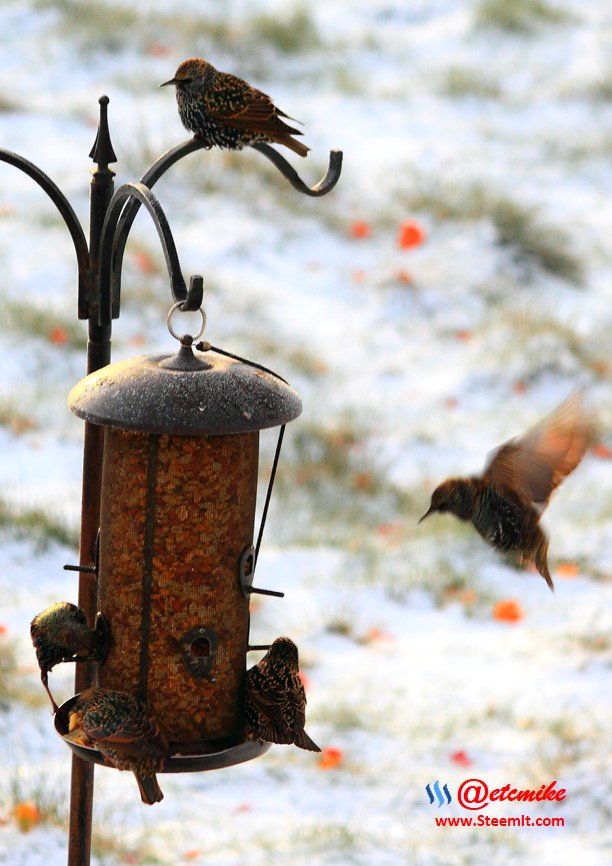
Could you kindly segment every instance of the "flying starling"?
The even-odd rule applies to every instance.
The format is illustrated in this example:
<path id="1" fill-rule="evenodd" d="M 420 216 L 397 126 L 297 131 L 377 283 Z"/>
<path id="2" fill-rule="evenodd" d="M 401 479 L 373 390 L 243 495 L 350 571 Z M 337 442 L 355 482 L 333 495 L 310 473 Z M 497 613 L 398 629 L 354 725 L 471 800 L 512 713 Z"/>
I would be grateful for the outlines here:
<path id="1" fill-rule="evenodd" d="M 40 613 L 31 621 L 30 632 L 41 673 L 41 680 L 51 700 L 54 713 L 58 707 L 48 687 L 48 673 L 60 662 L 101 661 L 105 658 L 108 644 L 108 630 L 104 618 L 98 613 L 94 630 L 89 628 L 85 614 L 80 608 L 70 602 L 56 602 Z"/>
<path id="2" fill-rule="evenodd" d="M 135 775 L 143 802 L 150 805 L 163 800 L 163 794 L 157 782 L 155 773 L 163 769 L 164 760 L 169 756 L 169 745 L 165 736 L 142 702 L 128 693 L 95 687 L 85 691 L 78 697 L 75 707 L 69 714 L 69 737 L 96 747 L 115 769 L 132 771 Z"/>
<path id="3" fill-rule="evenodd" d="M 298 675 L 299 665 L 297 646 L 287 637 L 280 637 L 275 640 L 262 660 L 247 672 L 246 685 L 245 714 L 253 736 L 264 742 L 284 744 L 294 744 L 303 749 L 319 752 L 319 748 L 304 731 L 306 698 L 304 687 Z"/>
<path id="4" fill-rule="evenodd" d="M 451 512 L 462 520 L 471 521 L 478 532 L 492 547 L 506 552 L 519 551 L 522 559 L 533 559 L 538 570 L 553 592 L 554 587 L 547 563 L 548 539 L 539 524 L 539 518 L 548 504 L 552 492 L 578 465 L 593 440 L 594 432 L 593 419 L 583 410 L 581 394 L 573 394 L 549 415 L 519 437 L 510 440 L 492 453 L 482 475 L 468 478 L 451 478 L 439 485 L 432 494 L 430 507 L 419 523 L 434 512 Z"/>
<path id="5" fill-rule="evenodd" d="M 293 120 L 276 107 L 269 96 L 249 84 L 237 76 L 219 71 L 204 59 L 190 58 L 179 65 L 174 77 L 160 86 L 175 85 L 180 118 L 185 128 L 195 133 L 195 137 L 204 141 L 207 147 L 215 145 L 225 149 L 238 150 L 256 142 L 270 142 L 284 145 L 299 155 L 305 157 L 309 148 L 291 137 L 302 133 L 284 122 L 282 118 Z"/>

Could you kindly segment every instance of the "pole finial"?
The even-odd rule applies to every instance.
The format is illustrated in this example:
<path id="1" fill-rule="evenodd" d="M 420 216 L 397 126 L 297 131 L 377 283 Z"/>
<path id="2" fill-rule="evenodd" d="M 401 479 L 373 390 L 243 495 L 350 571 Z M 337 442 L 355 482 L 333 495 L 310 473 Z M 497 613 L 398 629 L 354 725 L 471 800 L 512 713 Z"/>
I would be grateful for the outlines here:
<path id="1" fill-rule="evenodd" d="M 99 168 L 106 168 L 111 163 L 117 162 L 117 158 L 113 149 L 110 137 L 107 108 L 110 100 L 108 96 L 104 95 L 98 99 L 100 107 L 100 118 L 96 138 L 93 147 L 89 154 L 90 158 L 97 164 Z"/>

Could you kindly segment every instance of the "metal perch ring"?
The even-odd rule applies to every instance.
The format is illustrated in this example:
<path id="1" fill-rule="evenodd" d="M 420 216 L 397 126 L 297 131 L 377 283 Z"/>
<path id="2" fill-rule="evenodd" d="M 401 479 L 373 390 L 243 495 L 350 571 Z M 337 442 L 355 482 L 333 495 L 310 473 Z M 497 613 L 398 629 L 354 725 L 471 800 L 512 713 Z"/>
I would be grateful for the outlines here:
<path id="1" fill-rule="evenodd" d="M 175 332 L 171 324 L 173 316 L 178 309 L 184 312 L 183 307 L 184 301 L 178 301 L 172 305 L 167 316 L 167 326 L 170 333 L 174 338 L 181 342 L 183 337 Z M 197 333 L 191 337 L 192 342 L 198 339 L 202 336 L 206 327 L 207 317 L 206 313 L 201 307 L 197 310 L 201 314 L 202 322 L 201 327 Z"/>

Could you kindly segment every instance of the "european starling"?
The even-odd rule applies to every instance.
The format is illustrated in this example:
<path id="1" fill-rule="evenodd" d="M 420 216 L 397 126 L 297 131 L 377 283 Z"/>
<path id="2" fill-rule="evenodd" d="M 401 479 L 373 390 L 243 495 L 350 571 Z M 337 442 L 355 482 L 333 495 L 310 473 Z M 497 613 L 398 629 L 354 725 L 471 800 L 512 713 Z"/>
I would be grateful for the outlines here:
<path id="1" fill-rule="evenodd" d="M 552 492 L 579 464 L 594 437 L 594 424 L 583 408 L 581 394 L 573 394 L 549 415 L 521 436 L 510 440 L 492 453 L 482 475 L 468 478 L 451 478 L 439 485 L 432 494 L 430 507 L 419 523 L 434 512 L 451 512 L 462 520 L 471 521 L 478 532 L 492 547 L 506 552 L 519 551 L 522 559 L 533 559 L 538 570 L 553 592 L 554 587 L 547 563 L 548 538 L 539 525 L 539 519 L 549 501 Z"/>
<path id="2" fill-rule="evenodd" d="M 275 640 L 262 660 L 247 672 L 246 684 L 245 714 L 253 735 L 262 741 L 283 744 L 294 744 L 303 749 L 319 752 L 319 748 L 304 731 L 306 698 L 304 688 L 298 674 L 299 664 L 297 646 L 287 637 L 280 637 Z"/>
<path id="3" fill-rule="evenodd" d="M 169 756 L 169 745 L 165 736 L 142 702 L 128 693 L 95 687 L 85 691 L 78 697 L 75 708 L 69 714 L 69 735 L 85 740 L 87 745 L 93 745 L 101 752 L 111 765 L 120 770 L 128 770 L 134 773 L 144 803 L 151 805 L 163 799 L 163 794 L 157 782 L 155 773 L 163 769 L 164 760 Z"/>
<path id="4" fill-rule="evenodd" d="M 54 713 L 58 708 L 48 687 L 48 673 L 60 662 L 75 661 L 103 660 L 106 654 L 108 639 L 106 624 L 102 616 L 98 614 L 95 629 L 89 628 L 85 614 L 80 608 L 70 602 L 56 602 L 39 614 L 31 621 L 30 632 L 41 673 L 41 680 L 51 700 Z"/>
<path id="5" fill-rule="evenodd" d="M 226 149 L 237 150 L 256 142 L 270 142 L 285 145 L 299 155 L 305 157 L 309 148 L 293 139 L 291 135 L 302 135 L 300 131 L 286 124 L 281 118 L 292 119 L 277 108 L 268 95 L 253 87 L 237 76 L 219 71 L 204 59 L 190 58 L 179 65 L 174 77 L 160 86 L 175 85 L 179 117 L 185 128 L 195 133 L 195 137 L 206 142 L 208 147 L 215 145 Z"/>

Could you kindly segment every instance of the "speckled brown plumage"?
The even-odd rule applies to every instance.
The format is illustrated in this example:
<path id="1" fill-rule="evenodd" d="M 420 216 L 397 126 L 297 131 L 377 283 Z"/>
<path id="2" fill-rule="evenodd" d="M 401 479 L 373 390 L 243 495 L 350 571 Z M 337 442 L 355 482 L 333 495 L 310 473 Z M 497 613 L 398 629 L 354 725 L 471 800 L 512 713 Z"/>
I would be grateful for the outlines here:
<path id="1" fill-rule="evenodd" d="M 299 668 L 298 649 L 288 637 L 280 637 L 274 641 L 264 658 L 247 672 L 246 683 L 245 713 L 252 735 L 263 741 L 282 744 L 294 744 L 303 749 L 317 752 L 321 750 L 304 731 L 306 698 L 304 688 L 298 674 Z"/>
<path id="2" fill-rule="evenodd" d="M 155 773 L 163 769 L 164 761 L 169 756 L 169 745 L 165 736 L 143 703 L 130 694 L 96 687 L 81 693 L 69 718 L 69 734 L 79 734 L 85 743 L 95 746 L 116 769 L 133 771 L 137 781 L 143 803 L 152 804 L 163 800 L 163 794 L 157 782 Z"/>
<path id="3" fill-rule="evenodd" d="M 235 150 L 257 142 L 268 142 L 282 144 L 304 158 L 309 148 L 291 137 L 303 133 L 286 123 L 282 118 L 291 119 L 276 107 L 269 96 L 235 75 L 219 71 L 204 59 L 190 58 L 179 65 L 173 78 L 162 85 L 175 85 L 180 119 L 184 126 L 209 145 Z"/>
<path id="4" fill-rule="evenodd" d="M 94 629 L 89 628 L 85 614 L 80 608 L 70 602 L 57 602 L 42 611 L 31 621 L 30 632 L 41 673 L 41 680 L 51 700 L 55 713 L 58 708 L 48 687 L 48 673 L 59 663 L 67 661 L 103 660 L 107 646 L 107 635 L 99 616 Z"/>
<path id="5" fill-rule="evenodd" d="M 581 394 L 574 394 L 549 415 L 521 436 L 508 441 L 492 454 L 482 476 L 466 478 L 451 478 L 439 485 L 432 494 L 430 507 L 421 520 L 434 512 L 451 512 L 461 519 L 471 521 L 478 532 L 493 548 L 503 551 L 519 551 L 523 559 L 532 559 L 552 591 L 554 587 L 547 561 L 548 539 L 539 524 L 539 519 L 555 488 L 577 467 L 593 439 L 594 427 L 592 419 L 583 408 Z"/>

